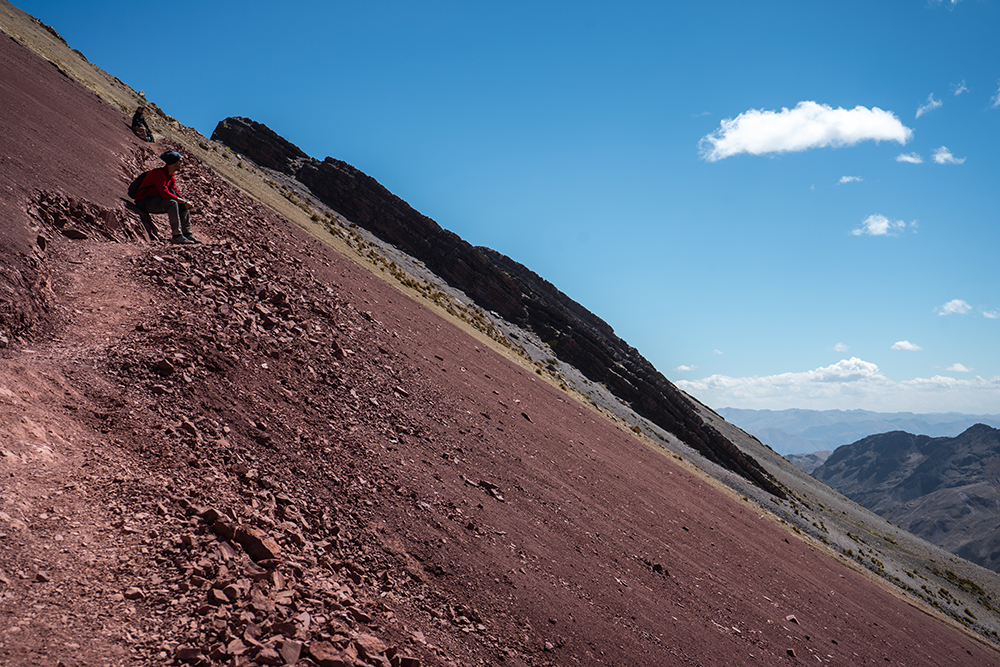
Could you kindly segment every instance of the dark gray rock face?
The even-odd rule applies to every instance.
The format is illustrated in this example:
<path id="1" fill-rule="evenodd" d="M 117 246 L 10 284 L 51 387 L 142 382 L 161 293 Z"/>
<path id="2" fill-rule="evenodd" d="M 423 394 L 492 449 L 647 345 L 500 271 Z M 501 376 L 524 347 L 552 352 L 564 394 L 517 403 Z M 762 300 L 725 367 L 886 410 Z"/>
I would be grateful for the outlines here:
<path id="1" fill-rule="evenodd" d="M 229 118 L 220 122 L 212 135 L 212 139 L 217 139 L 217 135 L 226 139 L 218 139 L 234 150 L 249 156 L 260 165 L 292 176 L 302 161 L 310 160 L 309 156 L 265 126 L 245 118 Z"/>
<path id="2" fill-rule="evenodd" d="M 293 176 L 336 212 L 421 261 L 445 281 L 467 293 L 479 306 L 539 335 L 561 360 L 576 367 L 593 382 L 602 383 L 636 411 L 687 443 L 712 461 L 739 474 L 778 497 L 786 497 L 783 489 L 757 461 L 743 452 L 699 417 L 688 399 L 605 322 L 527 268 L 490 248 L 473 246 L 420 213 L 369 176 L 346 163 L 329 157 L 322 161 L 311 158 L 266 127 L 246 118 L 229 118 L 221 121 L 211 137 L 263 166 Z"/>
<path id="3" fill-rule="evenodd" d="M 987 568 L 1000 572 L 1000 430 L 978 423 L 956 437 L 935 438 L 898 431 L 870 436 L 852 444 L 840 447 L 811 474 L 857 502 L 913 533 Z"/>

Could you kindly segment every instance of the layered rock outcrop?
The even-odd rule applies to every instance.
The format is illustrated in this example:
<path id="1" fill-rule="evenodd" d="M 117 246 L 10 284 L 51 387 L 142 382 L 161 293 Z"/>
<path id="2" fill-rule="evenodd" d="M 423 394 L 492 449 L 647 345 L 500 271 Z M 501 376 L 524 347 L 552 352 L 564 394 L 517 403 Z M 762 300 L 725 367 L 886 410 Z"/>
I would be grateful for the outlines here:
<path id="1" fill-rule="evenodd" d="M 526 267 L 489 248 L 473 246 L 395 196 L 373 178 L 342 161 L 329 157 L 322 161 L 310 157 L 265 126 L 246 118 L 234 117 L 221 121 L 211 136 L 260 165 L 293 176 L 333 210 L 419 260 L 448 283 L 461 290 L 483 308 L 537 334 L 561 360 L 579 369 L 590 380 L 604 385 L 639 414 L 669 431 L 712 461 L 743 476 L 776 496 L 785 497 L 783 489 L 764 468 L 700 418 L 689 399 L 652 366 L 642 355 L 614 333 L 612 327 Z"/>

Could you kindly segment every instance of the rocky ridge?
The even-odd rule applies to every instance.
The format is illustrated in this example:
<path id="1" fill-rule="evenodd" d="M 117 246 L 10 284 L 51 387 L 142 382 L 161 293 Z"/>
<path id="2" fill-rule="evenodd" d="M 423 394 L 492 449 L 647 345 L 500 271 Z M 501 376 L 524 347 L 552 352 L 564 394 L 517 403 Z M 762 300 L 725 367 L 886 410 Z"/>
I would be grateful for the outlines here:
<path id="1" fill-rule="evenodd" d="M 782 499 L 786 493 L 762 466 L 703 421 L 685 396 L 607 324 L 526 267 L 489 248 L 474 247 L 409 206 L 374 179 L 346 163 L 329 157 L 319 162 L 265 126 L 245 118 L 235 117 L 221 121 L 211 136 L 264 167 L 293 176 L 326 204 L 353 222 L 423 262 L 441 278 L 461 290 L 483 308 L 518 326 L 531 330 L 550 347 L 556 357 L 580 370 L 590 381 L 604 385 L 639 414 L 678 437 L 712 461 L 742 475 Z"/>

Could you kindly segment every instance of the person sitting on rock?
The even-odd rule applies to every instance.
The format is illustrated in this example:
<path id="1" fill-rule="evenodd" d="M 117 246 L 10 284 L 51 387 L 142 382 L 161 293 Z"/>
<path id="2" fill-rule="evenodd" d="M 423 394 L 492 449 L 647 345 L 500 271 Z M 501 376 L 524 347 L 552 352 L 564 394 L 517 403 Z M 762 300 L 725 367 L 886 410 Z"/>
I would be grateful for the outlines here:
<path id="1" fill-rule="evenodd" d="M 172 234 L 171 242 L 175 244 L 191 244 L 202 243 L 191 234 L 190 212 L 194 207 L 192 203 L 178 194 L 174 175 L 181 165 L 182 158 L 180 154 L 172 150 L 164 153 L 160 156 L 166 165 L 149 171 L 144 178 L 136 196 L 136 206 L 148 213 L 167 213 L 170 222 Z"/>
<path id="2" fill-rule="evenodd" d="M 154 138 L 145 118 L 145 107 L 140 105 L 135 112 L 132 118 L 132 123 L 131 127 L 133 132 L 140 138 L 148 142 L 153 142 Z"/>

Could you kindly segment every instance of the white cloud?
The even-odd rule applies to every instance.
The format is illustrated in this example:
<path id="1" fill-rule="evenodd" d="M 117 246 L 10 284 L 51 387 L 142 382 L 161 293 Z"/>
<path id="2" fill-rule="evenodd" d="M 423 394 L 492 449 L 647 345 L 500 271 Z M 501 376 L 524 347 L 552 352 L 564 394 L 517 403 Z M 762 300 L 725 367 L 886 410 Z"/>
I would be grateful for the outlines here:
<path id="1" fill-rule="evenodd" d="M 990 311 L 983 309 L 982 314 L 985 318 L 992 319 L 1000 319 L 1000 311 Z"/>
<path id="2" fill-rule="evenodd" d="M 936 375 L 930 378 L 895 381 L 885 376 L 875 364 L 852 357 L 827 367 L 808 371 L 765 376 L 741 377 L 714 375 L 700 380 L 675 382 L 677 386 L 710 406 L 776 410 L 793 408 L 830 409 L 862 409 L 893 412 L 899 411 L 928 412 L 956 411 L 966 413 L 995 413 L 1000 401 L 1000 377 L 960 379 Z"/>
<path id="3" fill-rule="evenodd" d="M 916 119 L 926 113 L 942 106 L 943 102 L 935 99 L 932 92 L 928 97 L 927 102 L 919 107 L 916 112 Z"/>
<path id="4" fill-rule="evenodd" d="M 851 234 L 856 236 L 865 235 L 877 236 L 896 235 L 907 227 L 907 223 L 901 220 L 893 221 L 882 215 L 878 214 L 874 214 L 865 219 L 860 227 L 851 231 Z"/>
<path id="5" fill-rule="evenodd" d="M 679 365 L 675 370 L 679 372 L 689 372 L 694 370 L 698 367 L 695 365 Z"/>
<path id="6" fill-rule="evenodd" d="M 722 355 L 724 353 L 720 350 L 715 348 L 714 353 L 714 354 L 718 355 Z"/>
<path id="7" fill-rule="evenodd" d="M 940 316 L 955 314 L 963 315 L 969 313 L 972 308 L 967 302 L 961 299 L 954 299 L 939 307 L 935 308 L 935 312 L 938 312 Z"/>
<path id="8" fill-rule="evenodd" d="M 1000 107 L 1000 88 L 998 88 L 998 92 L 991 98 L 991 108 L 996 108 Z"/>
<path id="9" fill-rule="evenodd" d="M 959 84 L 953 84 L 952 86 L 954 91 L 954 95 L 958 96 L 968 91 L 964 78 Z"/>
<path id="10" fill-rule="evenodd" d="M 839 342 L 831 348 L 837 352 L 841 353 L 845 353 L 849 350 L 849 346 L 840 342 Z"/>
<path id="11" fill-rule="evenodd" d="M 922 351 L 921 347 L 906 340 L 895 342 L 891 347 L 892 350 L 903 351 Z"/>
<path id="12" fill-rule="evenodd" d="M 894 113 L 874 107 L 870 109 L 860 106 L 853 109 L 836 108 L 810 101 L 802 101 L 793 109 L 783 108 L 780 112 L 752 109 L 741 114 L 734 119 L 724 119 L 715 132 L 702 138 L 699 144 L 702 157 L 712 162 L 743 153 L 758 155 L 802 151 L 815 148 L 850 146 L 865 140 L 882 141 L 896 141 L 904 145 L 912 136 L 912 130 L 903 125 Z"/>
<path id="13" fill-rule="evenodd" d="M 960 363 L 955 363 L 950 366 L 944 369 L 946 371 L 964 373 L 968 373 L 973 371 L 973 369 L 969 368 L 964 365 Z"/>
<path id="14" fill-rule="evenodd" d="M 949 150 L 944 146 L 943 146 L 933 151 L 933 159 L 936 164 L 961 164 L 965 162 L 966 158 L 955 158 Z"/>
<path id="15" fill-rule="evenodd" d="M 838 184 L 844 184 L 854 182 L 861 182 L 864 180 L 860 177 L 856 176 L 842 176 L 838 182 Z"/>
<path id="16" fill-rule="evenodd" d="M 903 162 L 915 164 L 923 164 L 923 159 L 918 153 L 913 152 L 911 153 L 906 153 L 898 155 L 895 159 L 898 162 Z"/>

